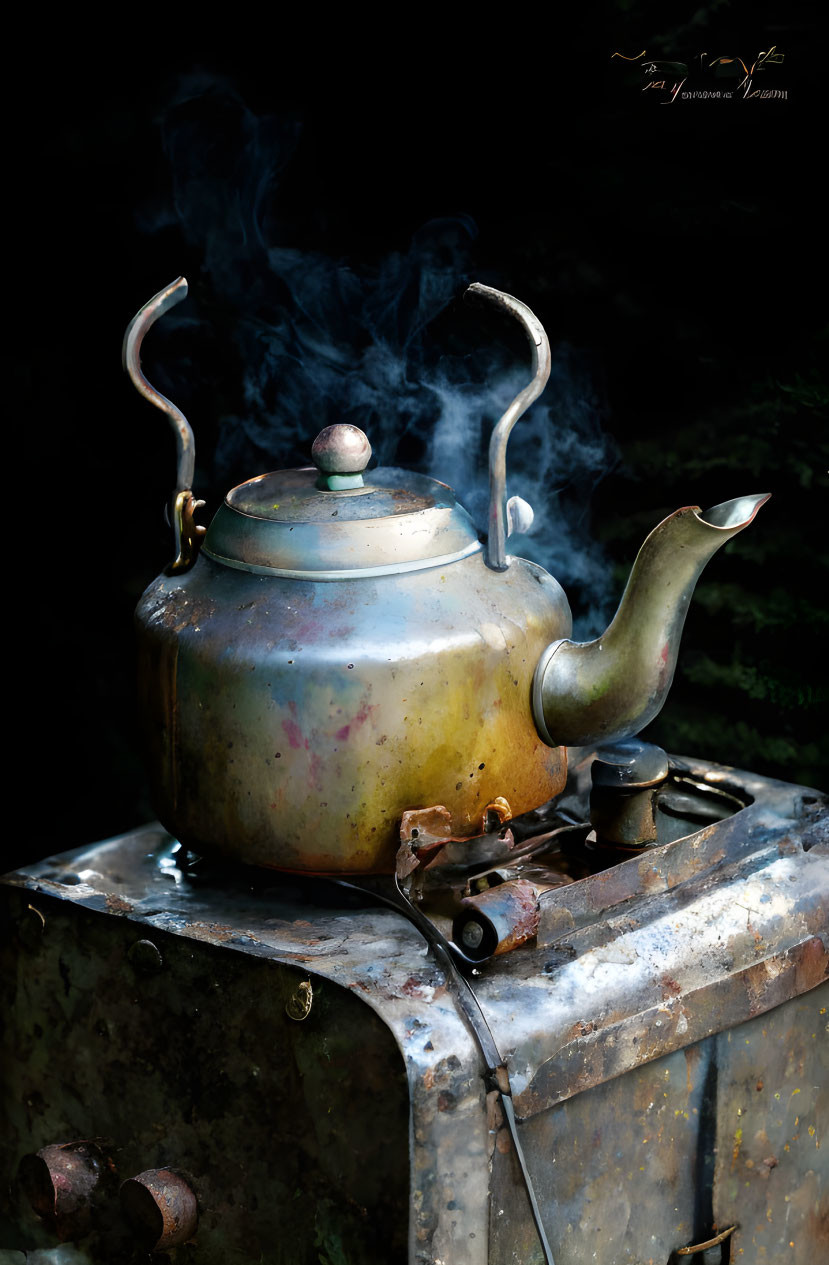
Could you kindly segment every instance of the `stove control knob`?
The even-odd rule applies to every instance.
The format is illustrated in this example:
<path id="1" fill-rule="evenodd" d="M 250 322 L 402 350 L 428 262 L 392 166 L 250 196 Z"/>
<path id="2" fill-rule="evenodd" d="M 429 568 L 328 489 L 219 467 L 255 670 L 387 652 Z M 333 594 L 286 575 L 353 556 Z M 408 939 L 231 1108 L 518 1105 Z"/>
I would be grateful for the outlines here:
<path id="1" fill-rule="evenodd" d="M 591 769 L 590 819 L 599 845 L 618 849 L 636 850 L 657 844 L 659 840 L 658 793 L 669 777 L 668 759 L 664 750 L 637 737 L 632 737 L 598 748 Z"/>
<path id="2" fill-rule="evenodd" d="M 61 1240 L 81 1238 L 90 1228 L 93 1200 L 109 1170 L 106 1158 L 95 1143 L 86 1140 L 46 1146 L 36 1153 L 24 1156 L 19 1165 L 18 1176 L 20 1184 L 34 1211 Z"/>
<path id="3" fill-rule="evenodd" d="M 198 1218 L 196 1197 L 187 1181 L 179 1173 L 166 1169 L 147 1170 L 124 1182 L 120 1189 L 121 1206 L 141 1241 L 149 1250 L 164 1251 L 190 1240 L 195 1232 Z"/>

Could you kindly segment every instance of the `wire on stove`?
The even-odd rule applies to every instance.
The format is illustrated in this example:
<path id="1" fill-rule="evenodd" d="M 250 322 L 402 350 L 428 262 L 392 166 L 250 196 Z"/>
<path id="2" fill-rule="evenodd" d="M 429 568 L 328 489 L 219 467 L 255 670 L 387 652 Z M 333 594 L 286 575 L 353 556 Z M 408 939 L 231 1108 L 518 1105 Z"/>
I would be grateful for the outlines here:
<path id="1" fill-rule="evenodd" d="M 429 919 L 409 901 L 395 878 L 389 880 L 389 893 L 375 887 L 340 879 L 328 880 L 340 887 L 367 896 L 405 916 L 423 936 L 454 988 L 456 997 L 486 1066 L 486 1088 L 498 1090 L 504 1115 L 523 1179 L 533 1220 L 546 1265 L 555 1265 L 553 1254 L 545 1232 L 531 1177 L 518 1135 L 518 1126 L 510 1091 L 503 1089 L 503 1077 L 508 1075 L 491 1031 L 473 989 L 460 970 L 450 944 Z"/>

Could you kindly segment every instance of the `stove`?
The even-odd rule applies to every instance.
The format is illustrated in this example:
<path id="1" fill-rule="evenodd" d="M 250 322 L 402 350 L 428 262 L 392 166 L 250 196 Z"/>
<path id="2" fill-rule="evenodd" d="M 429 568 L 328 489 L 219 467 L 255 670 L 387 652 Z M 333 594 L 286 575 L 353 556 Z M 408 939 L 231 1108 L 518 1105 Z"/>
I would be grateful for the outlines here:
<path id="1" fill-rule="evenodd" d="M 618 774 L 618 752 L 575 751 L 566 792 L 546 809 L 484 836 L 472 865 L 455 864 L 451 839 L 403 824 L 397 879 L 335 882 L 194 858 L 157 823 L 31 866 L 2 880 L 2 1090 L 0 1247 L 2 1263 L 185 1261 L 193 1265 L 370 1265 L 503 1265 L 554 1260 L 556 1265 L 736 1261 L 814 1265 L 829 1240 L 828 1139 L 829 803 L 817 792 L 695 759 L 668 758 L 658 776 L 642 775 L 644 765 L 665 755 L 640 743 L 637 778 Z"/>

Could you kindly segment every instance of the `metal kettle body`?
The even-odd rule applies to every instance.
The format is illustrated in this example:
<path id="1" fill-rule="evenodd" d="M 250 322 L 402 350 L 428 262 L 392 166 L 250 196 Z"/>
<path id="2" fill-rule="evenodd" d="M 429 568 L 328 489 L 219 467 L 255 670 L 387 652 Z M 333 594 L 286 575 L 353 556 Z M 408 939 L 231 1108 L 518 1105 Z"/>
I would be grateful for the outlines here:
<path id="1" fill-rule="evenodd" d="M 145 592 L 138 607 L 140 699 L 156 809 L 166 827 L 193 850 L 215 849 L 250 863 L 318 873 L 363 873 L 393 871 L 402 812 L 439 803 L 450 809 L 453 835 L 480 834 L 489 803 L 506 799 L 511 816 L 534 808 L 564 789 L 566 749 L 546 745 L 531 720 L 531 685 L 536 663 L 549 642 L 570 632 L 570 611 L 558 583 L 529 561 L 494 574 L 477 554 L 442 569 L 330 582 L 298 581 L 228 569 L 203 556 L 185 575 L 159 578 Z M 517 614 L 505 621 L 505 606 Z"/>

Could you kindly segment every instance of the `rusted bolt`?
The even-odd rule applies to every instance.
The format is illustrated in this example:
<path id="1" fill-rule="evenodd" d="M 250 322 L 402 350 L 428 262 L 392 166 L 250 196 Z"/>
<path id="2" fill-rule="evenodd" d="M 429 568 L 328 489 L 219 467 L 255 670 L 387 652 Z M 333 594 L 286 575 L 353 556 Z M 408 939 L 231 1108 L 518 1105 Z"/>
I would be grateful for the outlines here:
<path id="1" fill-rule="evenodd" d="M 120 1188 L 120 1201 L 123 1210 L 141 1241 L 149 1250 L 166 1250 L 185 1242 L 195 1234 L 198 1218 L 196 1197 L 188 1183 L 183 1177 L 169 1169 L 150 1169 L 124 1182 Z"/>
<path id="2" fill-rule="evenodd" d="M 143 939 L 135 942 L 130 948 L 127 955 L 132 966 L 138 971 L 149 974 L 161 970 L 163 966 L 163 957 L 157 946 L 150 940 Z"/>
<path id="3" fill-rule="evenodd" d="M 300 983 L 286 1004 L 285 1010 L 288 1017 L 297 1022 L 305 1020 L 311 1012 L 313 1001 L 313 991 L 310 979 Z"/>
<path id="4" fill-rule="evenodd" d="M 477 949 L 483 938 L 484 934 L 484 930 L 482 926 L 476 922 L 470 921 L 464 924 L 460 936 L 462 947 L 470 949 Z"/>
<path id="5" fill-rule="evenodd" d="M 20 919 L 18 925 L 18 932 L 21 940 L 25 947 L 31 950 L 37 949 L 41 943 L 45 926 L 45 916 L 30 903 Z"/>
<path id="6" fill-rule="evenodd" d="M 80 1141 L 70 1143 L 49 1145 L 36 1153 L 24 1156 L 18 1168 L 18 1177 L 21 1186 L 33 1209 L 62 1240 L 80 1238 L 90 1227 L 93 1197 L 106 1170 L 105 1158 L 95 1143 Z"/>

